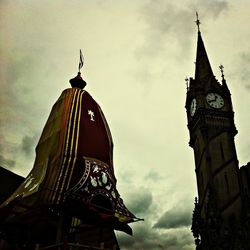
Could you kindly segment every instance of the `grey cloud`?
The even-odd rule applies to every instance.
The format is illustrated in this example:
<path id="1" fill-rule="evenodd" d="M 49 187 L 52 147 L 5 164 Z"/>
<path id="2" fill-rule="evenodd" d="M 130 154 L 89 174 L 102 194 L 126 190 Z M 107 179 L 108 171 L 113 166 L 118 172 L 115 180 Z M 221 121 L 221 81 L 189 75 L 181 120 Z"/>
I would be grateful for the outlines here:
<path id="1" fill-rule="evenodd" d="M 4 156 L 0 154 L 0 166 L 10 169 L 10 168 L 14 167 L 16 162 L 14 160 L 5 158 Z"/>
<path id="2" fill-rule="evenodd" d="M 134 243 L 134 236 L 132 237 L 127 236 L 127 235 L 121 234 L 121 237 L 119 234 L 117 238 L 118 238 L 119 245 L 122 249 L 125 248 L 129 249 L 133 249 L 132 247 Z"/>
<path id="3" fill-rule="evenodd" d="M 201 0 L 197 0 L 195 3 L 191 2 L 184 5 L 179 5 L 163 0 L 151 0 L 149 3 L 145 4 L 141 10 L 141 15 L 146 24 L 145 36 L 146 36 L 144 45 L 140 48 L 137 49 L 135 53 L 138 59 L 144 56 L 152 57 L 163 54 L 165 46 L 171 46 L 175 45 L 179 48 L 175 50 L 174 56 L 180 59 L 184 58 L 190 50 L 191 44 L 191 38 L 193 34 L 194 28 L 195 12 L 200 10 L 203 20 L 206 18 L 218 18 L 221 13 L 229 8 L 227 1 L 213 0 L 209 1 Z M 166 55 L 166 60 L 170 55 Z"/>
<path id="4" fill-rule="evenodd" d="M 37 134 L 32 135 L 34 136 L 29 136 L 27 135 L 23 137 L 20 142 L 14 135 L 11 139 L 5 138 L 5 133 L 7 129 L 5 126 L 0 127 L 0 135 L 1 139 L 0 146 L 0 166 L 1 166 L 14 171 L 15 168 L 21 169 L 23 165 L 30 164 L 30 162 L 33 158 L 35 151 L 35 145 L 37 141 Z M 26 162 L 20 162 L 20 158 Z"/>
<path id="5" fill-rule="evenodd" d="M 122 170 L 120 174 L 120 179 L 124 182 L 128 184 L 130 184 L 132 182 L 132 178 L 133 174 L 132 171 L 124 170 Z"/>
<path id="6" fill-rule="evenodd" d="M 31 160 L 33 157 L 32 152 L 36 143 L 37 135 L 30 135 L 30 133 L 34 133 L 37 129 L 41 129 L 41 124 L 45 124 L 45 118 L 48 114 L 46 101 L 47 96 L 52 95 L 54 91 L 47 91 L 46 95 L 43 90 L 51 90 L 51 80 L 47 81 L 46 71 L 49 67 L 49 64 L 42 67 L 46 56 L 43 56 L 43 50 L 32 46 L 31 47 L 23 46 L 23 39 L 13 48 L 8 48 L 8 40 L 5 44 L 1 44 L 2 53 L 3 53 L 2 69 L 4 73 L 0 75 L 1 87 L 0 97 L 1 101 L 0 110 L 0 135 L 2 140 L 3 134 L 6 138 L 6 143 L 7 147 L 4 148 L 2 154 L 5 158 L 9 158 L 10 155 L 14 155 L 16 164 L 14 168 L 18 169 L 19 173 L 27 171 Z"/>
<path id="7" fill-rule="evenodd" d="M 146 213 L 151 205 L 153 200 L 152 194 L 149 189 L 142 188 L 138 190 L 137 190 L 130 194 L 130 197 L 128 198 L 128 202 L 126 202 L 127 205 L 130 210 L 137 215 L 142 214 L 142 215 Z"/>
<path id="8" fill-rule="evenodd" d="M 145 20 L 147 27 L 145 31 L 146 36 L 144 45 L 136 51 L 137 58 L 142 58 L 140 57 L 147 56 L 154 57 L 163 53 L 164 53 L 164 47 L 168 44 L 174 44 L 172 43 L 182 44 L 182 48 L 185 48 L 186 51 L 190 44 L 189 39 L 190 36 L 185 36 L 189 33 L 192 26 L 190 25 L 187 26 L 188 20 L 192 20 L 192 15 L 189 9 L 179 8 L 168 2 L 161 0 L 156 1 L 151 1 L 142 8 L 141 11 L 142 18 Z"/>
<path id="9" fill-rule="evenodd" d="M 33 124 L 40 120 L 43 109 L 44 108 L 38 105 L 40 100 L 43 86 L 41 78 L 37 79 L 38 71 L 38 67 L 35 54 L 33 55 L 26 53 L 29 55 L 24 55 L 25 52 L 17 52 L 16 55 L 17 59 L 13 59 L 10 63 L 6 60 L 5 64 L 6 70 L 6 74 L 0 80 L 5 84 L 2 86 L 2 90 L 0 96 L 2 102 L 1 111 L 1 118 L 3 121 L 0 125 L 0 132 L 5 134 L 5 131 L 9 131 L 9 127 L 5 124 L 11 123 L 11 127 L 16 127 L 16 130 L 18 130 L 25 127 L 33 130 Z M 39 57 L 38 52 L 37 55 Z"/>
<path id="10" fill-rule="evenodd" d="M 227 1 L 219 0 L 212 0 L 208 1 L 204 0 L 199 0 L 197 4 L 197 6 L 201 9 L 207 10 L 203 12 L 205 13 L 203 14 L 209 14 L 207 15 L 214 17 L 212 18 L 217 18 L 221 13 L 229 8 L 229 5 Z"/>
<path id="11" fill-rule="evenodd" d="M 145 175 L 144 179 L 146 180 L 157 181 L 163 178 L 158 174 L 160 173 L 153 171 L 155 170 L 150 170 L 150 172 L 146 175 Z"/>
<path id="12" fill-rule="evenodd" d="M 202 24 L 206 23 L 206 19 L 216 19 L 229 8 L 228 2 L 215 0 L 207 1 L 201 0 L 184 2 L 186 4 L 177 4 L 170 1 L 160 0 L 152 0 L 145 4 L 141 7 L 140 12 L 141 20 L 145 23 L 143 31 L 144 35 L 142 43 L 134 49 L 134 57 L 139 61 L 138 66 L 135 70 L 134 74 L 138 81 L 137 82 L 143 86 L 144 91 L 150 92 L 152 86 L 152 82 L 156 83 L 156 80 L 159 76 L 163 78 L 163 75 L 171 73 L 166 69 L 166 65 L 175 65 L 173 64 L 180 65 L 193 58 L 192 52 L 194 35 L 197 30 L 194 23 L 196 10 L 200 12 L 201 20 Z"/>
<path id="13" fill-rule="evenodd" d="M 4 167 L 5 168 L 10 169 L 14 167 L 15 167 L 16 163 L 17 162 L 13 159 L 11 159 L 11 154 L 9 153 L 12 153 L 17 150 L 15 144 L 10 144 L 6 139 L 3 130 L 2 132 L 0 128 L 0 139 L 1 137 L 0 144 L 0 166 Z M 0 120 L 0 125 L 1 123 L 1 118 Z M 1 129 L 1 124 L 0 127 Z"/>
<path id="14" fill-rule="evenodd" d="M 250 90 L 250 70 L 249 66 L 250 62 L 250 51 L 246 52 L 245 52 L 240 55 L 240 61 L 239 65 L 240 69 L 239 70 L 241 73 L 241 80 L 247 90 Z"/>
<path id="15" fill-rule="evenodd" d="M 143 249 L 147 250 L 162 249 L 170 249 L 174 250 L 189 249 L 194 249 L 193 243 L 193 239 L 191 235 L 187 229 L 179 229 L 171 230 L 157 229 L 153 228 L 149 223 L 145 222 L 146 223 L 142 222 L 135 225 L 134 236 L 130 237 L 124 234 L 119 234 L 118 239 L 121 249 Z"/>
<path id="16" fill-rule="evenodd" d="M 24 153 L 29 157 L 34 152 L 35 144 L 37 141 L 37 135 L 29 136 L 28 137 L 27 135 L 23 137 L 21 144 L 21 148 Z"/>
<path id="17" fill-rule="evenodd" d="M 190 210 L 185 207 L 179 207 L 177 206 L 167 211 L 162 215 L 154 226 L 154 228 L 163 228 L 167 229 L 174 228 L 186 227 L 190 227 L 191 223 L 192 214 L 192 210 L 190 208 Z"/>

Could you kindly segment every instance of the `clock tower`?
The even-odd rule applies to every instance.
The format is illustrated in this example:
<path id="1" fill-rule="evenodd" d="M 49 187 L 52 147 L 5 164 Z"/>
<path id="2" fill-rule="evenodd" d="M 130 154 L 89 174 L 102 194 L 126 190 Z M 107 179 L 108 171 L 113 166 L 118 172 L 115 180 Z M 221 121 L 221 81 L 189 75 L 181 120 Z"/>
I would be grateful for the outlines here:
<path id="1" fill-rule="evenodd" d="M 213 73 L 205 48 L 199 26 L 200 23 L 197 15 L 198 36 L 195 69 L 195 77 L 189 79 L 187 88 L 186 103 L 185 107 L 187 114 L 188 126 L 190 137 L 189 145 L 193 148 L 195 161 L 195 170 L 197 182 L 198 194 L 198 199 L 196 198 L 192 229 L 197 247 L 197 249 L 239 249 L 230 247 L 238 245 L 237 238 L 232 244 L 232 236 L 236 236 L 241 220 L 243 202 L 241 189 L 241 185 L 238 162 L 235 146 L 234 138 L 237 133 L 234 121 L 234 113 L 232 105 L 231 95 L 224 77 L 223 66 L 220 66 L 222 77 L 221 83 L 217 81 Z"/>

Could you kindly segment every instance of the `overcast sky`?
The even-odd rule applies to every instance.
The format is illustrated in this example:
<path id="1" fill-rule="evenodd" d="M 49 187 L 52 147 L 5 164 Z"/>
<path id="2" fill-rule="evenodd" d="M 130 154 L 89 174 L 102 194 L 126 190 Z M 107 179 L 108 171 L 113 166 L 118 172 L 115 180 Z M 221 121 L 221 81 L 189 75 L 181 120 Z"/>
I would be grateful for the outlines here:
<path id="1" fill-rule="evenodd" d="M 232 94 L 236 126 L 239 132 L 236 138 L 236 144 L 240 166 L 245 165 L 250 159 L 250 115 L 249 111 L 250 103 L 250 32 L 249 27 L 250 1 L 244 0 L 231 1 L 221 0 L 172 1 L 168 0 L 135 0 L 131 1 L 119 0 L 52 0 L 0 0 L 0 7 L 1 86 L 0 99 L 0 165 L 26 177 L 33 165 L 35 148 L 52 106 L 64 89 L 69 87 L 68 80 L 76 75 L 79 57 L 79 48 L 83 51 L 85 63 L 82 73 L 88 84 L 86 89 L 101 106 L 109 124 L 114 140 L 114 160 L 118 189 L 127 207 L 134 213 L 146 221 L 133 224 L 134 234 L 133 238 L 118 231 L 117 236 L 122 249 L 194 249 L 193 240 L 190 230 L 191 217 L 196 189 L 193 152 L 188 145 L 189 135 L 184 105 L 186 92 L 185 78 L 194 76 L 194 63 L 196 54 L 197 28 L 194 23 L 196 10 L 199 11 L 202 35 L 215 76 L 220 80 L 219 64 L 223 64 L 228 85 Z"/>

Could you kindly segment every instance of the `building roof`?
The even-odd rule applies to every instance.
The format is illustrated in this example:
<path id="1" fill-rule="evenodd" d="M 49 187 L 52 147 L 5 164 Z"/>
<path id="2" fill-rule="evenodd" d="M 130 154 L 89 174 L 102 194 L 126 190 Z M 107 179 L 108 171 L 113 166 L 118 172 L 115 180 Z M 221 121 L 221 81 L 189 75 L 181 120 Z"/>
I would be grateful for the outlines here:
<path id="1" fill-rule="evenodd" d="M 0 167 L 0 204 L 6 200 L 18 187 L 22 182 L 24 179 L 24 177 L 18 175 L 2 167 Z"/>

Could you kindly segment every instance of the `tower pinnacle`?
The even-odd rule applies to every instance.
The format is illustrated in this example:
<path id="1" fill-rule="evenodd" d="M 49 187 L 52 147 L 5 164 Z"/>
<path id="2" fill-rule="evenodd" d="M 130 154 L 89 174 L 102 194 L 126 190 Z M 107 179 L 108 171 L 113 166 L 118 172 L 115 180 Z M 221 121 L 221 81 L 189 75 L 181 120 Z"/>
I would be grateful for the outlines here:
<path id="1" fill-rule="evenodd" d="M 224 78 L 224 66 L 221 64 L 219 67 L 221 72 L 222 80 L 223 82 Z"/>
<path id="2" fill-rule="evenodd" d="M 196 12 L 196 21 L 195 22 L 198 28 L 198 32 L 200 32 L 200 27 L 199 27 L 201 23 L 199 19 L 198 12 Z"/>
<path id="3" fill-rule="evenodd" d="M 221 64 L 219 67 L 219 68 L 221 72 L 222 82 L 222 86 L 224 87 L 225 91 L 229 93 L 230 95 L 230 92 L 227 85 L 224 73 L 224 66 Z"/>
<path id="4" fill-rule="evenodd" d="M 185 79 L 187 90 L 189 90 L 189 80 L 187 76 Z"/>

